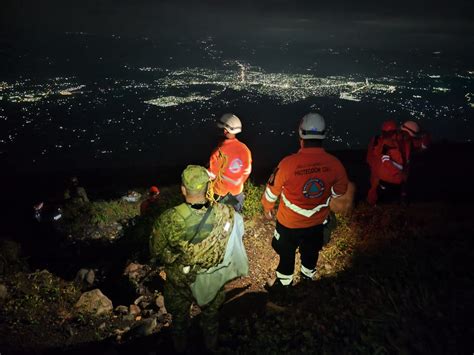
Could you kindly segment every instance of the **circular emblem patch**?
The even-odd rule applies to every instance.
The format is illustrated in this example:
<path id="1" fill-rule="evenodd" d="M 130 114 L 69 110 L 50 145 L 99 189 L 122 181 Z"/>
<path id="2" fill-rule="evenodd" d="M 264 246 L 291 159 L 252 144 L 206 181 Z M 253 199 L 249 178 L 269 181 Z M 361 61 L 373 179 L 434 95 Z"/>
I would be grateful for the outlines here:
<path id="1" fill-rule="evenodd" d="M 235 174 L 240 172 L 243 165 L 242 159 L 236 158 L 232 160 L 228 167 L 228 169 L 230 172 Z"/>
<path id="2" fill-rule="evenodd" d="M 316 198 L 321 197 L 325 189 L 323 181 L 317 178 L 313 178 L 308 180 L 305 184 L 303 188 L 303 195 L 307 198 Z"/>

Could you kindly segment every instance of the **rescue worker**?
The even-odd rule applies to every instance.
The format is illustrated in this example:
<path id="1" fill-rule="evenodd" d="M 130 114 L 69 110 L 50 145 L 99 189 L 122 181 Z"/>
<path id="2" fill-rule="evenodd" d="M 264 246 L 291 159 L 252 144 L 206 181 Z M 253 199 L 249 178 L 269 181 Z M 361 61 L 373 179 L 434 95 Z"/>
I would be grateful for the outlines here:
<path id="1" fill-rule="evenodd" d="M 245 196 L 243 193 L 244 184 L 251 172 L 252 166 L 252 160 L 251 153 L 248 147 L 237 139 L 236 135 L 242 131 L 242 125 L 240 120 L 236 115 L 229 113 L 225 113 L 218 122 L 217 126 L 223 130 L 224 139 L 213 152 L 210 158 L 208 171 L 210 176 L 213 181 L 213 189 L 217 200 L 223 203 L 231 204 L 238 213 L 242 211 Z"/>
<path id="2" fill-rule="evenodd" d="M 410 120 L 406 121 L 400 126 L 399 139 L 402 143 L 408 155 L 406 159 L 407 163 L 409 163 L 411 159 L 411 153 L 418 153 L 423 152 L 427 150 L 431 144 L 431 137 L 429 133 L 422 131 L 418 123 Z M 410 174 L 410 164 L 407 164 L 405 171 L 405 180 L 401 187 L 401 201 L 407 203 L 408 197 L 408 178 Z"/>
<path id="3" fill-rule="evenodd" d="M 72 177 L 71 177 L 67 188 L 66 189 L 64 193 L 64 200 L 69 202 L 84 203 L 88 203 L 89 201 L 88 196 L 84 187 L 80 186 L 79 185 L 78 177 L 74 176 Z"/>
<path id="4" fill-rule="evenodd" d="M 157 203 L 160 192 L 158 188 L 159 187 L 153 186 L 149 189 L 149 197 L 143 201 L 140 205 L 140 214 L 143 215 L 151 208 Z"/>
<path id="5" fill-rule="evenodd" d="M 380 186 L 380 175 L 386 176 L 390 174 L 398 176 L 396 183 L 401 183 L 402 176 L 399 168 L 401 164 L 398 157 L 395 167 L 390 160 L 390 154 L 395 155 L 395 151 L 399 149 L 398 136 L 398 124 L 393 120 L 384 121 L 381 127 L 381 134 L 374 137 L 371 140 L 368 147 L 366 159 L 370 169 L 370 186 L 367 197 L 368 204 L 375 205 L 378 200 L 378 191 L 380 190 L 385 191 L 387 183 L 392 183 L 395 179 L 391 178 Z"/>
<path id="6" fill-rule="evenodd" d="M 324 118 L 319 113 L 309 113 L 302 118 L 299 127 L 300 149 L 297 153 L 287 156 L 280 162 L 268 181 L 262 200 L 265 216 L 268 220 L 273 218 L 273 209 L 278 198 L 281 198 L 276 215 L 277 222 L 271 247 L 281 256 L 276 272 L 276 280 L 268 291 L 283 290 L 292 284 L 295 260 L 295 251 L 299 247 L 301 258 L 301 280 L 312 280 L 316 273 L 316 268 L 319 252 L 323 245 L 323 230 L 330 211 L 329 206 L 332 199 L 342 196 L 348 191 L 349 182 L 344 167 L 337 158 L 327 153 L 321 146 L 326 135 L 326 127 Z"/>
<path id="7" fill-rule="evenodd" d="M 243 219 L 231 206 L 218 203 L 211 203 L 207 197 L 209 178 L 207 170 L 200 166 L 190 165 L 183 171 L 181 191 L 186 202 L 164 212 L 155 222 L 150 240 L 150 248 L 152 256 L 157 259 L 165 266 L 166 278 L 164 293 L 166 308 L 173 315 L 172 333 L 175 351 L 182 352 L 186 349 L 190 307 L 194 301 L 201 307 L 201 327 L 203 331 L 205 345 L 211 351 L 217 346 L 218 326 L 218 310 L 225 300 L 223 288 L 224 284 L 234 278 L 248 272 L 248 260 L 242 243 L 243 229 Z M 227 260 L 233 256 L 239 257 L 238 263 L 233 260 Z M 227 252 L 228 245 L 232 245 L 232 253 Z M 236 254 L 240 249 L 240 255 Z"/>
<path id="8" fill-rule="evenodd" d="M 372 147 L 374 158 L 372 168 L 374 176 L 372 183 L 370 194 L 375 186 L 375 199 L 372 194 L 368 200 L 369 203 L 374 204 L 378 201 L 385 202 L 395 202 L 393 201 L 403 202 L 405 194 L 405 186 L 407 179 L 412 145 L 409 139 L 405 139 L 398 131 L 392 128 L 393 121 L 388 121 L 391 129 L 382 129 L 382 135 L 375 140 Z M 382 126 L 387 125 L 387 122 Z"/>
<path id="9" fill-rule="evenodd" d="M 415 152 L 419 152 L 428 149 L 431 143 L 431 137 L 428 132 L 423 132 L 420 127 L 416 122 L 410 120 L 403 123 L 400 128 L 400 131 L 404 139 L 410 139 L 412 147 Z"/>

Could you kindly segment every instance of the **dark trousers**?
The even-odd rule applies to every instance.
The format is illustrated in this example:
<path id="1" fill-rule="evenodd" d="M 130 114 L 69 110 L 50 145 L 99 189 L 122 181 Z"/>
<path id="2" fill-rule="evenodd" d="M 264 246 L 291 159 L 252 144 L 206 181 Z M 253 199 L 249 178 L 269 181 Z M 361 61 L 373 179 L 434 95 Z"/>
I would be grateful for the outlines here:
<path id="1" fill-rule="evenodd" d="M 315 269 L 320 251 L 323 245 L 323 225 L 319 225 L 307 228 L 300 228 L 294 229 L 288 228 L 282 225 L 277 220 L 276 229 L 279 235 L 279 238 L 274 237 L 272 241 L 272 248 L 279 254 L 280 258 L 279 264 L 276 271 L 285 275 L 292 275 L 294 271 L 295 257 L 296 249 L 299 247 L 301 258 L 301 262 L 303 266 L 309 269 Z"/>

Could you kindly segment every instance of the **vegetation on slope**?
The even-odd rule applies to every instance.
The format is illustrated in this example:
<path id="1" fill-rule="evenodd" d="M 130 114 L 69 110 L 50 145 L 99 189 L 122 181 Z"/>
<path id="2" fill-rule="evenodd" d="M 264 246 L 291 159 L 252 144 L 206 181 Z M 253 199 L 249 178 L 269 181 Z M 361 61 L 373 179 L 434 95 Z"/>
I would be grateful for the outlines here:
<path id="1" fill-rule="evenodd" d="M 474 252 L 472 236 L 474 228 L 469 206 L 453 206 L 446 204 L 414 204 L 408 207 L 393 205 L 371 207 L 360 203 L 350 217 L 340 218 L 331 240 L 320 255 L 316 282 L 303 283 L 296 276 L 295 286 L 275 304 L 269 303 L 264 285 L 273 275 L 279 259 L 270 246 L 274 225 L 261 217 L 260 199 L 264 187 L 249 183 L 245 191 L 247 197 L 244 211 L 246 226 L 245 243 L 250 263 L 249 276 L 234 281 L 226 287 L 228 299 L 221 313 L 220 353 L 460 353 L 472 350 L 474 337 L 473 316 L 474 277 L 470 271 Z M 0 326 L 1 346 L 16 349 L 59 347 L 88 342 L 91 348 L 100 347 L 103 338 L 119 351 L 154 348 L 158 342 L 164 351 L 170 349 L 167 332 L 156 331 L 150 336 L 136 338 L 120 345 L 115 341 L 114 326 L 118 326 L 115 316 L 86 319 L 74 313 L 72 305 L 81 294 L 76 286 L 45 271 L 28 273 L 20 272 L 2 275 L 0 282 L 6 284 L 10 295 L 3 301 Z M 123 233 L 110 253 L 123 253 L 131 260 L 139 256 L 146 261 L 146 243 L 152 219 L 164 210 L 181 202 L 178 186 L 162 189 L 159 205 L 149 218 L 138 217 L 138 203 L 126 203 L 120 200 L 90 203 L 83 215 L 76 215 L 71 232 L 95 226 L 102 232 L 107 231 L 104 227 L 116 223 L 123 226 Z M 53 339 L 52 334 L 64 334 Z M 296 261 L 296 275 L 300 265 Z M 32 332 L 39 336 L 28 337 Z"/>

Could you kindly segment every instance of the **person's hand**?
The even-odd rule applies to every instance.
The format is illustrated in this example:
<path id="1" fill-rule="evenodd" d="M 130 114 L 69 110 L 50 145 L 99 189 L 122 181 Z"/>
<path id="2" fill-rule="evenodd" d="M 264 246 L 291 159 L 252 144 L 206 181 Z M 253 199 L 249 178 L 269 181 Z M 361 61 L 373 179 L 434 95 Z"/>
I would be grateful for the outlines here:
<path id="1" fill-rule="evenodd" d="M 273 220 L 274 215 L 274 211 L 272 210 L 270 210 L 266 211 L 265 209 L 264 214 L 265 218 L 268 220 Z"/>

